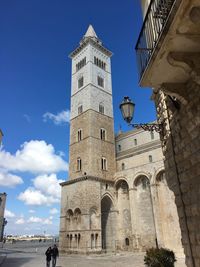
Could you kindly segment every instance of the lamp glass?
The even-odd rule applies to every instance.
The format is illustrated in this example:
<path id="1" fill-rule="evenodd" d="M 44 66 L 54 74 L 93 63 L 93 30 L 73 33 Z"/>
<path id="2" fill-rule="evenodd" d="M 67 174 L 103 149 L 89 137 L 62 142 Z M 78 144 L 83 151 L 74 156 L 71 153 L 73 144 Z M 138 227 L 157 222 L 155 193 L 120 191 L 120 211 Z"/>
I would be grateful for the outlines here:
<path id="1" fill-rule="evenodd" d="M 135 105 L 131 100 L 129 100 L 131 99 L 126 97 L 120 105 L 120 109 L 123 117 L 126 122 L 130 123 L 133 117 Z"/>

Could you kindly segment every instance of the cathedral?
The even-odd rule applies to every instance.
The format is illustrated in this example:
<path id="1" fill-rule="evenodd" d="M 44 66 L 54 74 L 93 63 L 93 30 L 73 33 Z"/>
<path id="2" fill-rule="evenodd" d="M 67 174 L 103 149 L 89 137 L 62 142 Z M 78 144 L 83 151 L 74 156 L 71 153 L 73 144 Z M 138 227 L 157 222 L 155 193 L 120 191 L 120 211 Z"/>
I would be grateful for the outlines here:
<path id="1" fill-rule="evenodd" d="M 68 253 L 94 253 L 124 251 L 142 251 L 151 247 L 163 247 L 171 249 L 177 254 L 182 255 L 181 235 L 178 217 L 173 192 L 169 190 L 165 178 L 165 174 L 161 144 L 158 133 L 145 131 L 141 129 L 136 129 L 126 132 L 120 132 L 115 135 L 114 130 L 112 95 L 111 53 L 97 36 L 91 24 L 81 40 L 79 45 L 70 55 L 72 63 L 70 138 L 70 146 L 69 177 L 66 182 L 61 183 L 62 190 L 61 201 L 60 230 L 59 244 L 61 252 Z"/>

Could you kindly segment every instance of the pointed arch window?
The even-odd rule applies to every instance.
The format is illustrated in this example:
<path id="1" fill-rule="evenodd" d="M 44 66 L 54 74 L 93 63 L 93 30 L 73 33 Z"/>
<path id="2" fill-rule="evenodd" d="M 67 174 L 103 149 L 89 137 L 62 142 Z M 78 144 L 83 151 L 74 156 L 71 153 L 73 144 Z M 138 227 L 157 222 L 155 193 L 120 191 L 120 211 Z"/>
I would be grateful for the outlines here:
<path id="1" fill-rule="evenodd" d="M 97 78 L 97 82 L 98 86 L 102 87 L 103 89 L 104 85 L 104 79 L 100 76 L 98 74 Z"/>
<path id="2" fill-rule="evenodd" d="M 101 102 L 99 105 L 99 112 L 102 114 L 104 114 L 104 106 Z"/>
<path id="3" fill-rule="evenodd" d="M 152 141 L 154 138 L 154 132 L 152 131 L 150 132 L 151 138 Z"/>
<path id="4" fill-rule="evenodd" d="M 122 163 L 121 167 L 123 171 L 124 169 L 125 171 L 125 163 Z"/>
<path id="5" fill-rule="evenodd" d="M 103 170 L 107 170 L 107 159 L 104 157 L 102 157 L 101 160 L 101 169 Z"/>
<path id="6" fill-rule="evenodd" d="M 84 83 L 84 77 L 82 75 L 78 80 L 78 89 L 82 87 L 83 87 Z"/>
<path id="7" fill-rule="evenodd" d="M 82 129 L 79 129 L 78 132 L 78 141 L 79 143 L 82 139 Z"/>
<path id="8" fill-rule="evenodd" d="M 77 171 L 81 171 L 82 169 L 82 162 L 80 157 L 78 158 L 77 159 Z"/>
<path id="9" fill-rule="evenodd" d="M 106 130 L 103 128 L 101 128 L 100 131 L 100 136 L 101 140 L 105 141 L 106 139 Z"/>
<path id="10" fill-rule="evenodd" d="M 83 111 L 83 107 L 84 106 L 80 105 L 78 107 L 78 114 L 81 114 Z"/>

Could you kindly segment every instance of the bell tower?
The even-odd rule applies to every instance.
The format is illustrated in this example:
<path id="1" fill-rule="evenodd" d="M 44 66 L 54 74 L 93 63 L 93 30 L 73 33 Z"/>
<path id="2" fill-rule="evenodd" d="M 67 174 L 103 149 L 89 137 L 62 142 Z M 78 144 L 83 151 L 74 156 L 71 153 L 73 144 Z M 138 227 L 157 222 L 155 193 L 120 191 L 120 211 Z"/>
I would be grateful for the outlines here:
<path id="1" fill-rule="evenodd" d="M 101 41 L 97 36 L 92 26 L 90 25 L 86 33 L 80 42 L 79 46 L 69 55 L 72 60 L 72 73 L 71 96 L 70 140 L 70 154 L 69 175 L 69 179 L 75 179 L 86 175 L 105 179 L 112 180 L 115 172 L 115 148 L 114 141 L 113 118 L 112 92 L 111 73 L 111 64 L 110 60 L 112 53 L 104 47 Z"/>

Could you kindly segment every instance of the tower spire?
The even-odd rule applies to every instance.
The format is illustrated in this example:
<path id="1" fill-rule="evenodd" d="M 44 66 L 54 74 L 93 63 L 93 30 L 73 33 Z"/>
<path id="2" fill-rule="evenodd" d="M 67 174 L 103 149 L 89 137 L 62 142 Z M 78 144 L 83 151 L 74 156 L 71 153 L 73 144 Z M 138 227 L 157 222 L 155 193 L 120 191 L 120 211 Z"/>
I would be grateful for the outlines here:
<path id="1" fill-rule="evenodd" d="M 90 24 L 84 36 L 85 37 L 89 37 L 94 38 L 92 37 L 98 38 L 94 29 L 92 25 Z"/>

